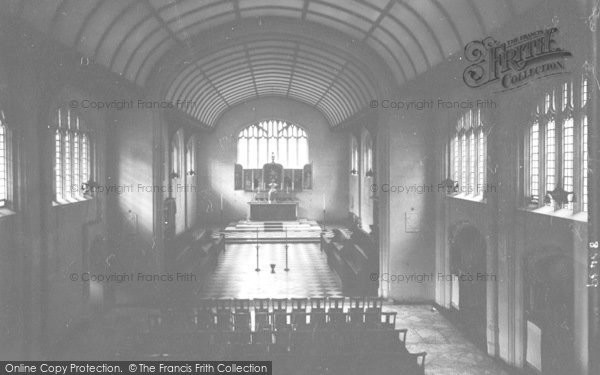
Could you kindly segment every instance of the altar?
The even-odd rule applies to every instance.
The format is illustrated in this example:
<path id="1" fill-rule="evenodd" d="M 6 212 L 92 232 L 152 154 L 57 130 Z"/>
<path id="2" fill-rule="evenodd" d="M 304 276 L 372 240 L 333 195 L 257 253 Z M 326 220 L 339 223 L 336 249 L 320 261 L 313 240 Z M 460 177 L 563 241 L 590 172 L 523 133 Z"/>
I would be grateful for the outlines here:
<path id="1" fill-rule="evenodd" d="M 298 201 L 275 202 L 257 201 L 248 202 L 249 206 L 249 218 L 253 221 L 269 221 L 278 220 L 282 221 L 297 220 L 297 213 Z"/>
<path id="2" fill-rule="evenodd" d="M 253 200 L 249 202 L 249 219 L 253 221 L 288 221 L 297 219 L 297 215 L 298 201 L 293 198 L 293 193 L 290 193 L 289 188 L 285 182 L 283 165 L 276 163 L 274 152 L 271 163 L 264 164 L 262 174 L 264 181 L 264 190 L 257 189 Z"/>

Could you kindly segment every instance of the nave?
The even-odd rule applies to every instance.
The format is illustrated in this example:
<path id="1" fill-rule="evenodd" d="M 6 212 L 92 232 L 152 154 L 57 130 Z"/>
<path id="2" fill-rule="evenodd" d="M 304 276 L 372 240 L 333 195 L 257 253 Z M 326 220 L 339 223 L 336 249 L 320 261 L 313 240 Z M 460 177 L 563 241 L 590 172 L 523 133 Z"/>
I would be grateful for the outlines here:
<path id="1" fill-rule="evenodd" d="M 328 268 L 326 257 L 316 244 L 290 244 L 290 272 L 278 268 L 285 263 L 282 244 L 262 244 L 260 249 L 266 253 L 259 272 L 255 272 L 255 247 L 251 244 L 229 244 L 221 255 L 215 271 L 201 292 L 182 296 L 162 307 L 153 305 L 151 300 L 136 305 L 124 298 L 111 312 L 79 329 L 71 341 L 60 343 L 52 355 L 56 359 L 78 358 L 82 360 L 155 359 L 167 360 L 220 359 L 230 358 L 236 360 L 250 359 L 273 360 L 275 374 L 420 374 L 420 364 L 424 362 L 424 374 L 451 375 L 461 373 L 507 375 L 507 369 L 488 357 L 432 305 L 395 305 L 377 298 L 346 297 L 342 295 L 339 277 Z M 409 353 L 422 353 L 415 362 L 399 360 Z M 270 263 L 277 264 L 275 275 L 270 273 Z M 419 366 L 409 370 L 417 361 Z M 345 363 L 341 368 L 338 361 Z"/>

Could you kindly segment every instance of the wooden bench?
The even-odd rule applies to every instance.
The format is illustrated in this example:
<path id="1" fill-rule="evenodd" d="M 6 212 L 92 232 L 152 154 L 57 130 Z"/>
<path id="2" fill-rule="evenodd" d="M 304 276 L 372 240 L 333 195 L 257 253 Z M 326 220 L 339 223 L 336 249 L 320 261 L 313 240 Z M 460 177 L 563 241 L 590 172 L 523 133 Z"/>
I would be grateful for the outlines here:
<path id="1" fill-rule="evenodd" d="M 198 228 L 182 234 L 173 240 L 168 245 L 167 254 L 170 254 L 169 268 L 171 272 L 189 273 L 202 278 L 197 281 L 202 284 L 205 277 L 213 272 L 216 267 L 220 252 L 224 250 L 224 240 L 222 236 L 214 238 L 212 230 L 203 228 Z"/>
<path id="2" fill-rule="evenodd" d="M 340 228 L 333 229 L 333 237 L 329 238 L 324 236 L 322 238 L 322 247 L 327 256 L 328 265 L 332 269 L 340 276 L 345 294 L 366 295 L 377 289 L 371 286 L 374 282 L 369 279 L 370 274 L 378 269 L 372 267 L 374 262 L 372 258 L 376 258 L 375 251 L 373 248 L 366 249 L 365 246 L 374 247 L 360 237 L 346 229 Z M 359 244 L 355 242 L 355 237 L 360 239 Z"/>

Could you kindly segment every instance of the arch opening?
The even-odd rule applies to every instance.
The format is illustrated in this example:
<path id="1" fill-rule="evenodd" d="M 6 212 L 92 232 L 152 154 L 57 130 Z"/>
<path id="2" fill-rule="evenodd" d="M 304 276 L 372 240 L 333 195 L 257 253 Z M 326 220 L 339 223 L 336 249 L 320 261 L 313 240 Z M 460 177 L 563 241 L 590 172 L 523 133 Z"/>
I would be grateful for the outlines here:
<path id="1" fill-rule="evenodd" d="M 495 275 L 491 275 L 486 272 L 487 252 L 486 240 L 477 228 L 469 223 L 461 223 L 455 227 L 450 237 L 451 300 L 451 310 L 455 319 L 465 330 L 468 336 L 481 348 L 486 348 L 487 306 L 487 282 L 495 282 Z"/>

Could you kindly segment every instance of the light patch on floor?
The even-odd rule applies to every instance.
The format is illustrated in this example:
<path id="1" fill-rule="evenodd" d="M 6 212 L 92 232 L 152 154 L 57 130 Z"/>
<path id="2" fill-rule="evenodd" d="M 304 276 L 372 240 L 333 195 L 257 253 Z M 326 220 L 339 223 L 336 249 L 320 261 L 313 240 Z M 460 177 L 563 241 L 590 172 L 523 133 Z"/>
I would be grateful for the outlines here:
<path id="1" fill-rule="evenodd" d="M 509 375 L 505 368 L 472 343 L 440 313 L 428 305 L 384 305 L 383 310 L 397 312 L 396 328 L 408 328 L 407 347 L 410 352 L 427 352 L 425 371 L 426 375 Z"/>
<path id="2" fill-rule="evenodd" d="M 286 273 L 285 244 L 264 243 L 259 245 L 258 265 L 261 271 L 256 273 L 257 259 L 256 245 L 250 244 L 231 244 L 226 246 L 225 252 L 220 255 L 218 265 L 215 271 L 199 294 L 200 298 L 292 298 L 315 297 L 337 297 L 342 296 L 341 282 L 336 273 L 329 269 L 325 253 L 320 251 L 320 244 L 306 243 L 296 243 L 288 245 L 288 266 L 290 270 Z M 271 264 L 275 264 L 275 273 L 271 273 Z"/>

